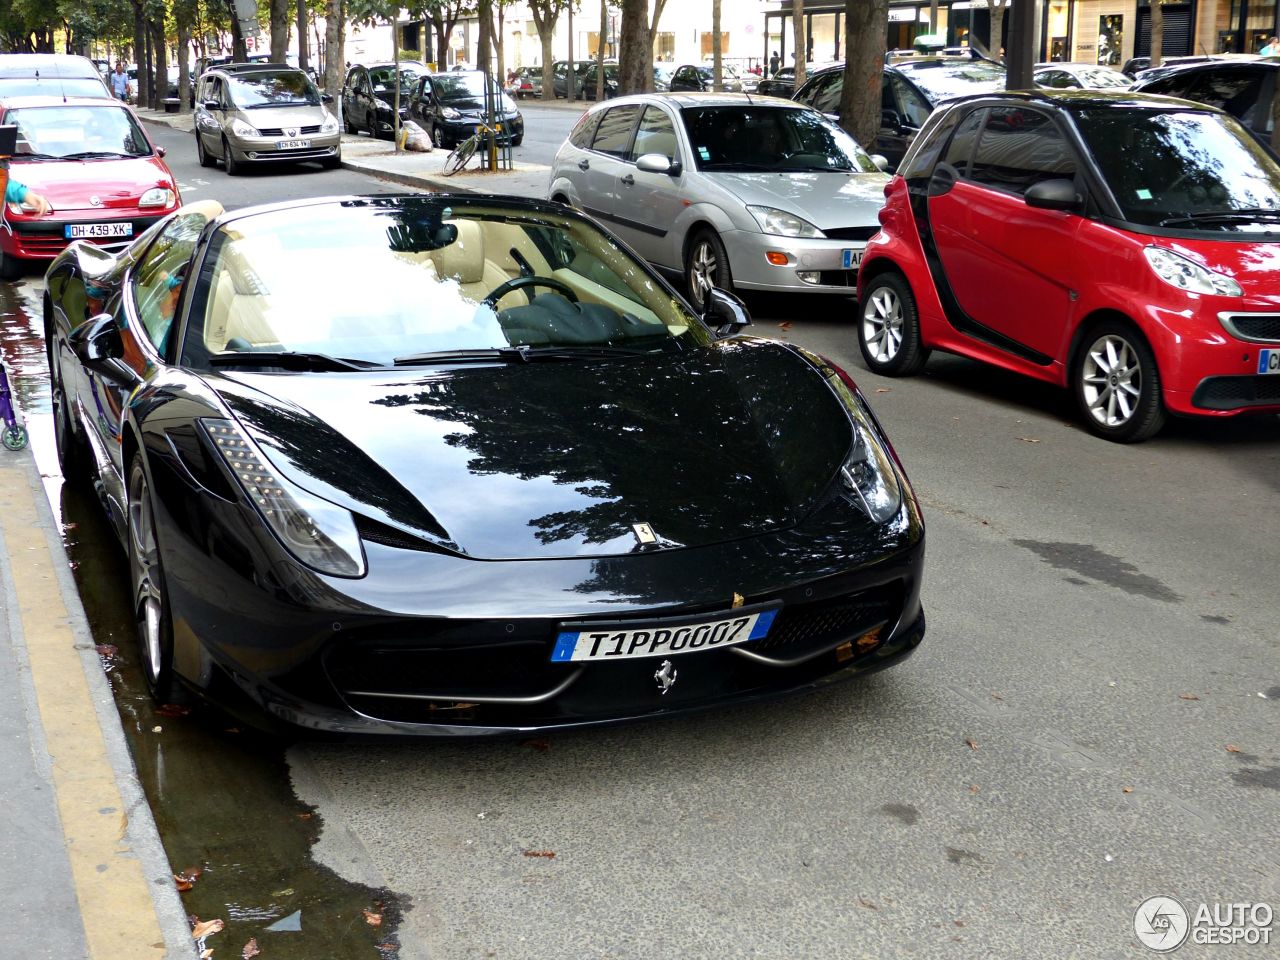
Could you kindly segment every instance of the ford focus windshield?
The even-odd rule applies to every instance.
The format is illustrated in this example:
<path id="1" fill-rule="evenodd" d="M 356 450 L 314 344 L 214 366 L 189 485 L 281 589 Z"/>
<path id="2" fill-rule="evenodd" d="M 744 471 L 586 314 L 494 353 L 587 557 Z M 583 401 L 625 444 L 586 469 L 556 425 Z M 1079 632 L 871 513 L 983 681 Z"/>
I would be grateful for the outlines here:
<path id="1" fill-rule="evenodd" d="M 684 108 L 682 114 L 698 169 L 707 172 L 810 172 L 815 171 L 874 172 L 878 169 L 853 138 L 815 111 L 763 106 L 735 106 Z"/>
<path id="2" fill-rule="evenodd" d="M 232 219 L 213 239 L 198 279 L 183 349 L 185 362 L 198 366 L 321 362 L 334 369 L 405 362 L 522 361 L 549 356 L 618 355 L 678 349 L 686 342 L 704 342 L 710 334 L 654 276 L 599 229 L 573 216 L 526 211 L 499 204 L 424 198 L 332 202 Z"/>
<path id="3" fill-rule="evenodd" d="M 1076 113 L 1077 124 L 1127 221 L 1143 225 L 1239 232 L 1276 231 L 1280 226 L 1280 164 L 1232 118 L 1198 111 L 1112 110 L 1082 109 Z"/>

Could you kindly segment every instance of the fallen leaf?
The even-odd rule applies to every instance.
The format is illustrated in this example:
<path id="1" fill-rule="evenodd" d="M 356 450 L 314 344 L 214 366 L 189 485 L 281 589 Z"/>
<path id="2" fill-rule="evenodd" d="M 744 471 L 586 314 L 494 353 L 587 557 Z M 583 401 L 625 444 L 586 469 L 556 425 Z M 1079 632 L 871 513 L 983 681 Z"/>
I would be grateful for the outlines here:
<path id="1" fill-rule="evenodd" d="M 788 321 L 783 321 L 778 324 L 779 329 L 785 332 L 789 331 L 793 326 L 792 322 Z"/>
<path id="2" fill-rule="evenodd" d="M 1185 700 L 1191 701 L 1195 701 L 1200 699 L 1197 695 L 1189 693 L 1183 693 L 1179 694 L 1179 698 Z"/>
<path id="3" fill-rule="evenodd" d="M 522 852 L 525 857 L 538 857 L 542 858 L 553 859 L 556 857 L 556 852 L 549 850 L 527 850 Z"/>
<path id="4" fill-rule="evenodd" d="M 154 711 L 159 715 L 168 718 L 177 718 L 184 717 L 190 714 L 190 708 L 181 705 L 169 703 L 159 706 Z"/>
<path id="5" fill-rule="evenodd" d="M 366 923 L 372 926 L 379 926 L 382 921 L 382 916 L 380 913 L 376 913 L 368 909 L 364 909 L 363 913 Z"/>
<path id="6" fill-rule="evenodd" d="M 1225 750 L 1230 753 L 1239 753 L 1240 749 L 1237 745 L 1229 744 L 1225 746 Z"/>
<path id="7" fill-rule="evenodd" d="M 1134 791 L 1132 787 L 1124 787 L 1121 791 L 1125 794 L 1130 794 Z"/>
<path id="8" fill-rule="evenodd" d="M 174 879 L 178 889 L 181 892 L 185 892 L 191 889 L 202 874 L 201 868 L 190 868 L 182 873 L 174 874 Z"/>
<path id="9" fill-rule="evenodd" d="M 859 897 L 859 904 L 864 907 L 869 909 L 878 910 L 878 906 L 872 901 L 864 897 Z"/>
<path id="10" fill-rule="evenodd" d="M 1024 442 L 1035 444 L 1035 443 L 1039 443 L 1042 441 L 1040 439 L 1028 437 L 1018 437 L 1018 439 Z"/>
<path id="11" fill-rule="evenodd" d="M 271 892 L 271 896 L 276 897 L 286 897 L 293 896 L 295 892 L 293 888 L 284 888 L 280 890 Z"/>
<path id="12" fill-rule="evenodd" d="M 314 812 L 302 812 L 297 815 L 298 819 L 303 820 L 311 820 L 314 816 Z"/>
<path id="13" fill-rule="evenodd" d="M 975 794 L 979 792 L 979 788 L 977 784 L 972 784 L 969 789 L 970 792 Z"/>
<path id="14" fill-rule="evenodd" d="M 162 732 L 163 726 L 157 725 L 153 727 L 151 732 L 156 733 Z"/>
<path id="15" fill-rule="evenodd" d="M 215 919 L 202 922 L 197 922 L 192 932 L 193 939 L 199 940 L 222 931 L 224 927 L 224 921 L 221 919 Z"/>
<path id="16" fill-rule="evenodd" d="M 965 741 L 966 745 L 970 747 L 970 749 L 975 751 L 979 748 L 976 742 L 971 739 L 966 738 Z"/>
<path id="17" fill-rule="evenodd" d="M 255 957 L 259 956 L 261 951 L 255 938 L 251 938 L 245 945 L 242 951 L 242 960 L 250 960 Z"/>
<path id="18" fill-rule="evenodd" d="M 956 927 L 964 927 L 965 923 L 959 919 L 955 919 L 953 922 Z"/>
<path id="19" fill-rule="evenodd" d="M 110 644 L 102 644 L 95 647 L 97 653 L 101 656 L 107 658 L 111 658 L 116 656 L 118 652 L 118 648 L 114 645 Z"/>
<path id="20" fill-rule="evenodd" d="M 874 392 L 878 394 L 891 392 L 891 388 L 885 387 L 878 387 Z"/>
<path id="21" fill-rule="evenodd" d="M 206 948 L 201 952 L 199 956 L 200 960 L 209 960 L 212 956 L 214 952 L 213 948 Z"/>
<path id="22" fill-rule="evenodd" d="M 550 742 L 545 739 L 524 740 L 521 745 L 539 752 L 548 752 L 551 748 Z"/>
<path id="23" fill-rule="evenodd" d="M 1003 697 L 995 693 L 991 693 L 991 697 L 996 700 L 1001 701 L 1003 700 Z"/>

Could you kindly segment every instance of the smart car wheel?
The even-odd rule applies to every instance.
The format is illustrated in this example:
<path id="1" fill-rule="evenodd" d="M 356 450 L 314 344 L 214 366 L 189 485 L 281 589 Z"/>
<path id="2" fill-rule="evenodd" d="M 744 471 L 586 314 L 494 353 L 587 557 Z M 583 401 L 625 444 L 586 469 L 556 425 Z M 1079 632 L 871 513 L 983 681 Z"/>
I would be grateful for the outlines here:
<path id="1" fill-rule="evenodd" d="M 203 143 L 203 139 L 198 132 L 195 136 L 197 147 L 197 155 L 199 163 L 201 167 L 212 167 L 216 165 L 216 160 L 208 154 Z"/>
<path id="2" fill-rule="evenodd" d="M 870 281 L 861 300 L 861 319 L 859 325 L 859 344 L 865 363 L 873 372 L 889 376 L 907 376 L 920 372 L 930 353 L 922 347 L 917 308 L 914 297 L 906 280 L 896 273 L 884 273 Z"/>
<path id="3" fill-rule="evenodd" d="M 140 648 L 140 662 L 149 691 L 157 703 L 171 703 L 185 698 L 173 674 L 173 641 L 171 617 L 155 526 L 152 499 L 142 457 L 135 454 L 129 472 L 127 519 L 127 545 L 132 589 L 133 607 Z"/>
<path id="4" fill-rule="evenodd" d="M 226 171 L 229 176 L 239 176 L 243 171 L 242 164 L 236 160 L 233 152 L 228 140 L 224 136 L 222 141 L 223 149 L 223 160 Z"/>
<path id="5" fill-rule="evenodd" d="M 705 311 L 708 292 L 713 286 L 732 293 L 733 288 L 728 256 L 720 239 L 713 231 L 707 230 L 698 234 L 690 244 L 686 256 L 686 275 L 691 304 L 700 312 Z"/>
<path id="6" fill-rule="evenodd" d="M 1107 321 L 1091 330 L 1073 365 L 1073 382 L 1077 401 L 1091 430 L 1109 440 L 1126 443 L 1138 442 L 1148 439 L 1162 428 L 1165 416 L 1161 395 L 1160 378 L 1154 355 L 1143 337 L 1127 324 Z"/>

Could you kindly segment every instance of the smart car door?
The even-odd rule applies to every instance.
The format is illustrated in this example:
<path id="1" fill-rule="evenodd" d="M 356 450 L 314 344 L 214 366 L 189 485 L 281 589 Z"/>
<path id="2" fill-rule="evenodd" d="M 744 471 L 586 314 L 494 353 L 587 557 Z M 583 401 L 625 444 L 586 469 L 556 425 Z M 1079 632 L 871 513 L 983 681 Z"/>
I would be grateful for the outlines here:
<path id="1" fill-rule="evenodd" d="M 680 250 L 670 242 L 669 231 L 689 199 L 686 187 L 685 166 L 673 118 L 661 107 L 651 104 L 644 108 L 622 171 L 617 182 L 616 228 L 645 259 L 672 267 L 680 267 Z M 669 165 L 662 171 L 640 169 L 636 163 L 643 156 L 662 156 Z"/>
<path id="2" fill-rule="evenodd" d="M 949 321 L 961 331 L 1020 358 L 1045 366 L 1058 359 L 1075 303 L 1073 293 L 1079 286 L 1079 262 L 1074 240 L 1082 221 L 1078 212 L 1034 208 L 1024 199 L 1028 189 L 1047 180 L 1069 181 L 1083 195 L 1076 153 L 1053 115 L 1018 104 L 974 110 L 956 130 L 944 160 L 936 165 L 928 188 L 926 230 L 936 253 L 929 266 Z"/>

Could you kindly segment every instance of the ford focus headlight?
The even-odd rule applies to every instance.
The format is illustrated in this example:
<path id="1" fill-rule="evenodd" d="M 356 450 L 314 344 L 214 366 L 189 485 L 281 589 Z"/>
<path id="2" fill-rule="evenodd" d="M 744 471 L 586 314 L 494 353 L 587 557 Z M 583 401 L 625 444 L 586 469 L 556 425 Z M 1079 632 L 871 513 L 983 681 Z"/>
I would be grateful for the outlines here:
<path id="1" fill-rule="evenodd" d="M 1189 292 L 1236 297 L 1244 295 L 1242 289 L 1234 279 L 1210 270 L 1188 258 L 1160 246 L 1151 245 L 1144 248 L 1144 255 L 1157 276 L 1169 284 Z"/>
<path id="2" fill-rule="evenodd" d="M 824 238 L 825 236 L 818 228 L 800 217 L 786 211 L 766 206 L 748 205 L 747 209 L 752 215 L 763 233 L 773 235 L 798 238 Z"/>
<path id="3" fill-rule="evenodd" d="M 155 187 L 144 192 L 138 202 L 138 206 L 142 208 L 155 207 L 167 207 L 173 205 L 177 199 L 173 190 L 163 187 Z"/>
<path id="4" fill-rule="evenodd" d="M 360 577 L 366 568 L 362 544 L 351 512 L 302 489 L 280 475 L 237 424 L 230 420 L 201 419 L 204 429 L 248 498 L 289 552 L 301 562 L 320 572 L 343 577 Z"/>
<path id="5" fill-rule="evenodd" d="M 238 136 L 245 137 L 259 137 L 259 131 L 248 123 L 238 118 L 234 118 L 231 122 L 230 127 L 232 132 Z"/>

